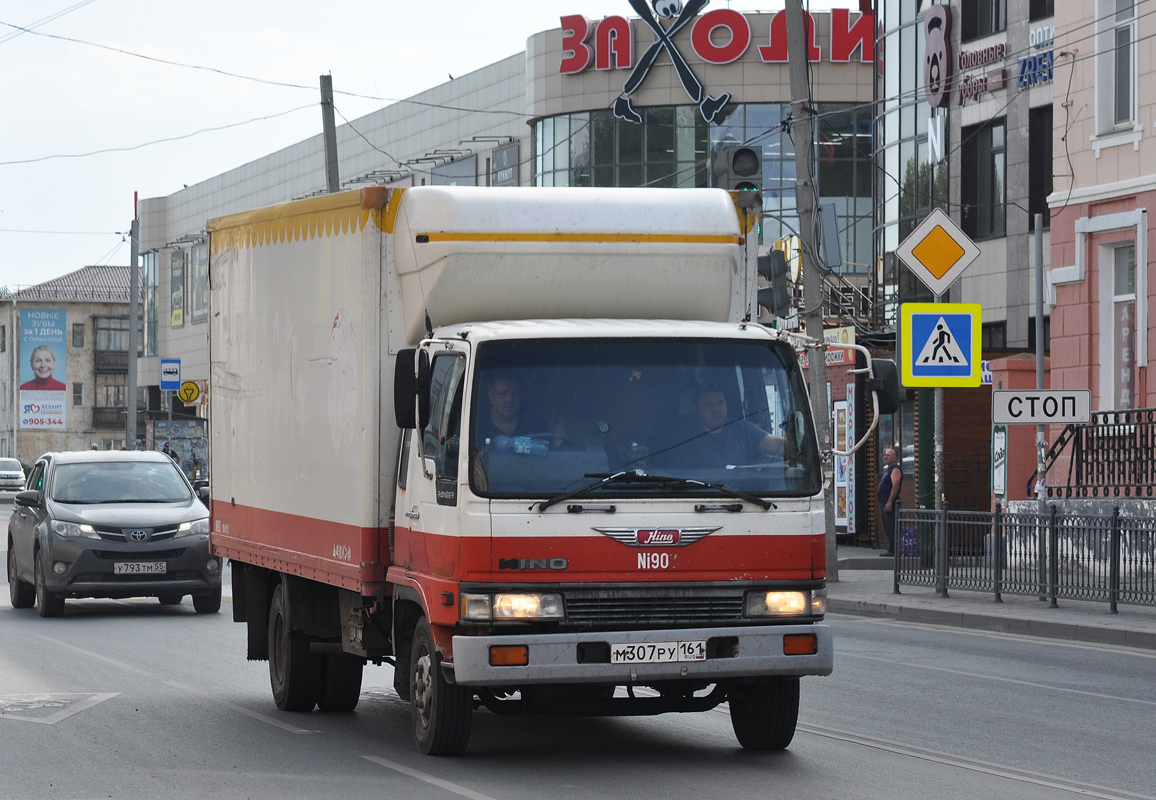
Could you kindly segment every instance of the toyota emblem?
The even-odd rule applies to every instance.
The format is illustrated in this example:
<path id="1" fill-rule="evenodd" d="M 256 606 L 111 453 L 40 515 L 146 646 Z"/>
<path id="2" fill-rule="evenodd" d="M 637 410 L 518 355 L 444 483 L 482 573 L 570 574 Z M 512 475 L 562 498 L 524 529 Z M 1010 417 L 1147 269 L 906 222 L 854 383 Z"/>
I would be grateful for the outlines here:
<path id="1" fill-rule="evenodd" d="M 135 542 L 143 542 L 148 539 L 149 533 L 147 530 L 139 529 L 128 531 L 128 537 Z"/>

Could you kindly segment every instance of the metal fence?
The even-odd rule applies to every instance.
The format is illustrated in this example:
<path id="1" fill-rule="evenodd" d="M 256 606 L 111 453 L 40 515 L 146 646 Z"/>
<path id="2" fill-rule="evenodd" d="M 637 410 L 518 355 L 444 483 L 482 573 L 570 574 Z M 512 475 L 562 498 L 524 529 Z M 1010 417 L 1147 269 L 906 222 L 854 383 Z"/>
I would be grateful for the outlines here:
<path id="1" fill-rule="evenodd" d="M 1156 520 L 1146 517 L 1123 517 L 1118 509 L 1107 515 L 1062 514 L 1052 505 L 1048 514 L 1022 513 L 918 510 L 900 510 L 898 520 L 900 545 L 895 551 L 894 589 L 898 592 L 900 585 L 936 587 L 944 596 L 952 589 L 992 592 L 998 602 L 1002 593 L 1041 597 L 1055 607 L 1059 598 L 1107 602 L 1114 613 L 1119 603 L 1156 606 Z"/>

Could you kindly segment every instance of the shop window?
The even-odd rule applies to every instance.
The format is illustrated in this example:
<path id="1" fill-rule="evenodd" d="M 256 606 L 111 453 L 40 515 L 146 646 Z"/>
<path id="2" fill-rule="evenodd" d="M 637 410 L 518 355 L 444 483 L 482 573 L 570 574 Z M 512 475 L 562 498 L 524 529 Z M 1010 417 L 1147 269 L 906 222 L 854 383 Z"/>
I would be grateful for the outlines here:
<path id="1" fill-rule="evenodd" d="M 985 37 L 1006 30 L 1006 0 L 961 0 L 961 20 L 962 30 L 961 37 L 964 42 Z"/>
<path id="2" fill-rule="evenodd" d="M 992 350 L 999 350 L 1007 348 L 1007 331 L 1006 321 L 1002 321 L 991 323 L 983 323 L 981 333 L 981 347 L 983 351 Z"/>
<path id="3" fill-rule="evenodd" d="M 1006 175 L 1006 124 L 1003 118 L 979 125 L 963 128 L 961 150 L 963 164 L 974 165 L 974 169 L 965 170 L 961 177 L 962 227 L 973 239 L 1004 235 L 1006 214 L 1005 197 Z"/>
<path id="4" fill-rule="evenodd" d="M 1047 199 L 1053 188 L 1053 150 L 1052 131 L 1053 119 L 1052 104 L 1029 110 L 1029 230 L 1034 230 L 1036 213 L 1042 214 L 1043 226 L 1045 230 L 1050 229 L 1050 211 Z"/>
<path id="5" fill-rule="evenodd" d="M 1054 0 L 1030 0 L 1029 9 L 1029 17 L 1032 22 L 1041 19 L 1054 16 Z"/>

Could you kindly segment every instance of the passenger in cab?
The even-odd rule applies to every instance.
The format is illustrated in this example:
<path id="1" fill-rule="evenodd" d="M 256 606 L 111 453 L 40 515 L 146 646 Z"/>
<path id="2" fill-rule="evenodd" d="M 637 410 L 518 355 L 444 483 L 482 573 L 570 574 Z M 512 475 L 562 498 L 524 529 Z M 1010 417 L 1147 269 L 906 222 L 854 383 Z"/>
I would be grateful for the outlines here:
<path id="1" fill-rule="evenodd" d="M 663 461 L 669 467 L 705 468 L 758 463 L 769 457 L 783 458 L 784 438 L 771 434 L 747 420 L 730 416 L 726 394 L 722 388 L 713 384 L 698 384 L 694 393 L 694 421 L 682 427 Z"/>

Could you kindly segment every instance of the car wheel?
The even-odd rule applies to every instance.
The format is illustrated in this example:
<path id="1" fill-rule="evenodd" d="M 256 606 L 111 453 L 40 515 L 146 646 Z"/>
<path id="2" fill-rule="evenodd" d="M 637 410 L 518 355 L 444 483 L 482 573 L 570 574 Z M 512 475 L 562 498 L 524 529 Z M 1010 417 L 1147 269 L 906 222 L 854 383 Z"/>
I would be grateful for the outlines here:
<path id="1" fill-rule="evenodd" d="M 9 585 L 11 605 L 15 608 L 31 608 L 35 603 L 36 596 L 34 586 L 18 579 L 15 560 L 14 547 L 10 543 L 7 554 L 7 574 Z"/>
<path id="2" fill-rule="evenodd" d="M 310 652 L 308 640 L 303 633 L 289 628 L 282 585 L 278 585 L 274 591 L 269 612 L 268 655 L 270 680 L 274 699 L 278 708 L 285 711 L 309 712 L 315 706 L 321 691 L 322 669 L 323 663 L 321 657 Z"/>
<path id="3" fill-rule="evenodd" d="M 44 617 L 60 617 L 64 611 L 65 602 L 63 597 L 57 593 L 47 590 L 44 579 L 44 560 L 42 554 L 38 554 L 35 561 L 35 598 L 39 616 Z"/>
<path id="4" fill-rule="evenodd" d="M 170 606 L 179 605 L 183 599 L 183 594 L 166 592 L 159 595 L 158 599 L 161 605 Z"/>
<path id="5" fill-rule="evenodd" d="M 324 676 L 318 706 L 322 712 L 346 712 L 354 710 L 359 700 L 363 674 L 364 660 L 359 657 L 343 653 L 325 655 Z"/>
<path id="6" fill-rule="evenodd" d="M 458 755 L 466 750 L 471 730 L 473 707 L 473 691 L 446 681 L 441 668 L 441 660 L 436 651 L 428 622 L 423 617 L 417 624 L 411 649 L 410 678 L 411 712 L 416 744 L 421 752 L 428 755 Z"/>
<path id="7" fill-rule="evenodd" d="M 201 614 L 213 614 L 218 612 L 220 608 L 222 600 L 222 591 L 221 587 L 217 587 L 214 591 L 209 594 L 203 595 L 193 595 L 193 603 L 196 613 Z"/>
<path id="8" fill-rule="evenodd" d="M 792 740 L 796 729 L 799 704 L 799 677 L 787 678 L 775 678 L 765 683 L 739 685 L 730 691 L 728 699 L 732 728 L 741 746 L 746 749 L 757 750 L 780 750 L 786 748 Z"/>

